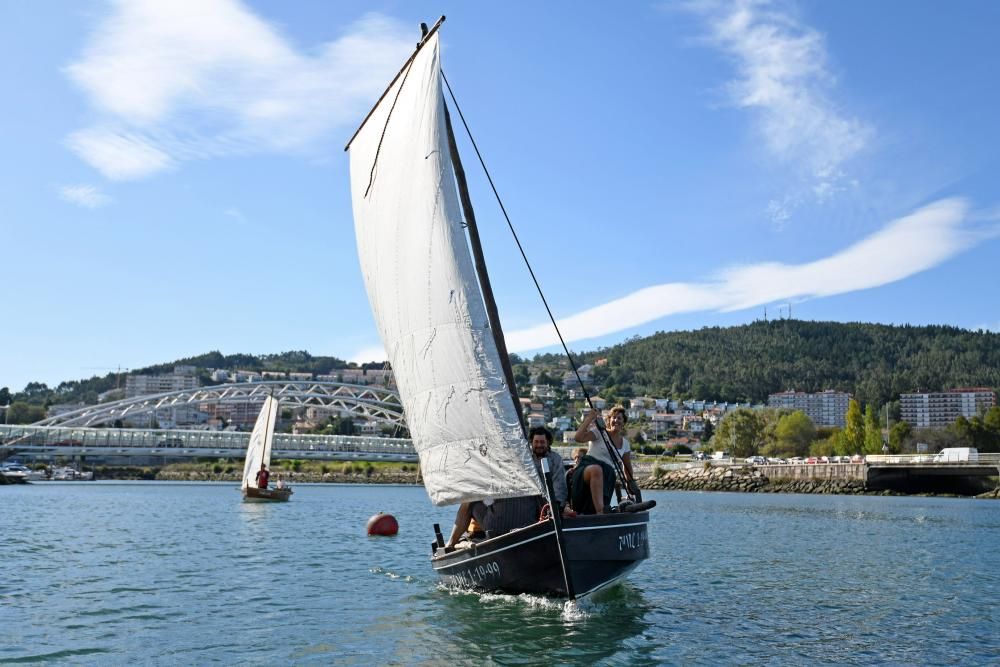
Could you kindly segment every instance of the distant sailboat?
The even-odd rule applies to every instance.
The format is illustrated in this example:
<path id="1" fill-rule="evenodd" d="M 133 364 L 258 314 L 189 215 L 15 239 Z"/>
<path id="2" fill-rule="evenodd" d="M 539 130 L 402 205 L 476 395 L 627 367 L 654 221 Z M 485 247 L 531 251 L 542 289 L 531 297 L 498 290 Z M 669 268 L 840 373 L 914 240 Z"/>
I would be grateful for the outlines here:
<path id="1" fill-rule="evenodd" d="M 244 500 L 252 502 L 287 501 L 292 493 L 290 487 L 258 489 L 257 476 L 262 464 L 269 468 L 271 459 L 272 445 L 279 401 L 272 396 L 268 396 L 260 412 L 251 435 L 247 451 L 241 488 Z"/>
<path id="2" fill-rule="evenodd" d="M 433 505 L 446 505 L 477 501 L 505 506 L 545 495 L 545 484 L 536 471 L 520 419 L 507 355 L 489 286 L 443 92 L 437 22 L 425 37 L 348 144 L 354 217 L 359 256 L 370 304 L 395 376 L 412 439 L 420 458 L 423 480 Z M 648 512 L 622 513 L 543 519 L 535 508 L 526 521 L 514 522 L 487 533 L 487 538 L 447 550 L 439 532 L 433 548 L 432 566 L 446 584 L 478 590 L 580 597 L 618 581 L 648 556 Z"/>

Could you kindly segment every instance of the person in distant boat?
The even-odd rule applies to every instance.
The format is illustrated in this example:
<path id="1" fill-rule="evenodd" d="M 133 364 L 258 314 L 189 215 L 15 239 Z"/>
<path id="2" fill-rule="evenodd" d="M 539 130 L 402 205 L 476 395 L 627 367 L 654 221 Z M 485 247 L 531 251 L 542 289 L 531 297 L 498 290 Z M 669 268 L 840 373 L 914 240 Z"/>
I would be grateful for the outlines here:
<path id="1" fill-rule="evenodd" d="M 266 490 L 268 486 L 270 474 L 265 464 L 262 463 L 259 471 L 257 472 L 256 477 L 257 486 L 259 489 Z"/>
<path id="2" fill-rule="evenodd" d="M 624 434 L 627 417 L 624 407 L 616 406 L 609 412 L 606 433 L 616 451 L 616 455 L 610 452 L 599 429 L 595 423 L 600 414 L 597 410 L 591 410 L 583 420 L 575 436 L 575 440 L 580 443 L 590 443 L 586 455 L 581 458 L 574 472 L 572 484 L 572 501 L 574 509 L 582 514 L 603 513 L 609 508 L 616 481 L 616 472 L 612 456 L 620 458 L 626 484 L 632 486 L 635 482 L 630 457 L 630 445 Z"/>
<path id="3" fill-rule="evenodd" d="M 279 475 L 276 484 L 276 489 L 281 490 L 286 488 L 286 484 L 284 480 L 283 476 Z"/>
<path id="4" fill-rule="evenodd" d="M 549 470 L 552 474 L 553 490 L 553 499 L 558 505 L 561 512 L 568 510 L 568 488 L 565 475 L 563 474 L 564 466 L 561 456 L 557 453 L 551 450 L 553 435 L 551 431 L 544 427 L 534 427 L 528 432 L 535 466 L 538 473 L 542 475 L 541 461 L 547 458 Z M 540 501 L 543 506 L 546 502 L 544 495 Z"/>

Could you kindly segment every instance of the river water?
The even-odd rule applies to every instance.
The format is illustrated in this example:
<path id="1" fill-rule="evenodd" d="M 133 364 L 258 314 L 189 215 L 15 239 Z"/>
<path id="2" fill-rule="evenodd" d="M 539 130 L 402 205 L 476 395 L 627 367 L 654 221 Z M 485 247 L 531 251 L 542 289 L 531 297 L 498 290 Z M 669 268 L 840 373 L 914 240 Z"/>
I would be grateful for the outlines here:
<path id="1" fill-rule="evenodd" d="M 421 487 L 300 484 L 289 504 L 244 504 L 232 483 L 79 482 L 0 487 L 0 663 L 119 664 L 378 665 L 685 664 L 811 664 L 976 665 L 1000 663 L 1000 568 L 1000 501 L 943 498 L 648 492 L 660 504 L 651 515 L 651 556 L 624 584 L 574 605 L 546 599 L 451 592 L 440 588 L 428 563 L 433 521 L 449 527 L 454 510 L 432 508 Z M 396 515 L 402 529 L 394 538 L 368 538 L 365 521 L 380 509 Z"/>

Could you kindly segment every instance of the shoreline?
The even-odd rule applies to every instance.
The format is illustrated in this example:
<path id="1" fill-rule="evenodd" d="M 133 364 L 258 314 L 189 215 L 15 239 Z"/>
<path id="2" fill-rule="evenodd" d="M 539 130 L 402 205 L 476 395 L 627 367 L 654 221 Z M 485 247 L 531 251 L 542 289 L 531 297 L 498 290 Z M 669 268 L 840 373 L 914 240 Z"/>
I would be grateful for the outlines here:
<path id="1" fill-rule="evenodd" d="M 863 481 L 852 480 L 769 478 L 758 470 L 714 468 L 706 470 L 696 468 L 662 473 L 639 479 L 639 486 L 643 490 L 755 493 L 794 493 L 828 495 L 912 496 L 1000 499 L 1000 487 L 977 495 L 967 495 L 932 493 L 905 493 L 896 491 L 867 489 Z M 366 470 L 349 473 L 341 472 L 299 472 L 276 469 L 273 474 L 283 476 L 290 485 L 301 483 L 422 485 L 422 478 L 418 471 L 388 471 Z M 235 472 L 215 472 L 145 468 L 107 468 L 95 470 L 95 480 L 201 482 L 241 482 L 241 475 Z"/>
<path id="2" fill-rule="evenodd" d="M 1000 499 L 1000 487 L 973 495 L 928 492 L 910 493 L 886 489 L 869 489 L 861 479 L 768 478 L 762 471 L 750 468 L 734 468 L 712 467 L 708 468 L 693 468 L 665 472 L 640 480 L 640 488 L 652 490 L 755 493 L 792 493 L 832 495 L 947 497 L 991 499 Z"/>

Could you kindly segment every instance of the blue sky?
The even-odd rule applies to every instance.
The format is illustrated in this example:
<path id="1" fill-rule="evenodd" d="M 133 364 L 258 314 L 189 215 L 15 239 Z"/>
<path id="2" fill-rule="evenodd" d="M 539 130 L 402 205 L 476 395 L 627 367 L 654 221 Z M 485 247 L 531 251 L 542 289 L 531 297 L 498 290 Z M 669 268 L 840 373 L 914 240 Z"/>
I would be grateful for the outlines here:
<path id="1" fill-rule="evenodd" d="M 0 340 L 0 384 L 18 392 L 28 381 L 61 382 L 213 351 L 262 354 L 300 349 L 361 362 L 382 358 L 354 247 L 345 142 L 413 47 L 420 23 L 444 14 L 443 65 L 563 330 L 575 350 L 589 350 L 654 332 L 740 324 L 790 311 L 795 318 L 1000 329 L 996 268 L 1000 263 L 998 89 L 1000 4 L 983 0 L 951 4 L 904 1 L 779 2 L 547 3 L 134 1 L 9 3 L 0 6 L 0 75 L 6 103 L 0 107 L 0 243 L 4 294 Z M 498 302 L 512 351 L 550 350 L 555 339 L 491 194 L 467 149 L 465 159 Z"/>

